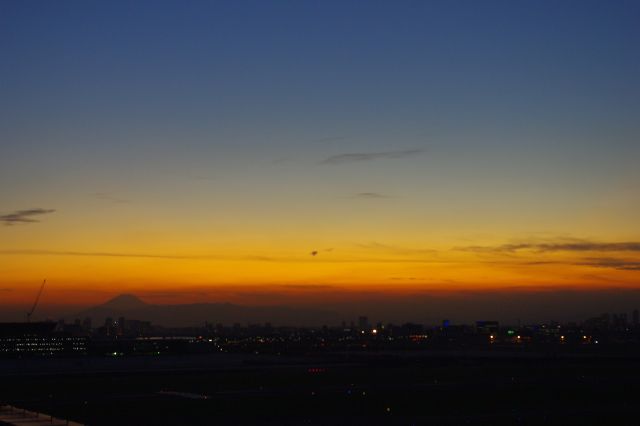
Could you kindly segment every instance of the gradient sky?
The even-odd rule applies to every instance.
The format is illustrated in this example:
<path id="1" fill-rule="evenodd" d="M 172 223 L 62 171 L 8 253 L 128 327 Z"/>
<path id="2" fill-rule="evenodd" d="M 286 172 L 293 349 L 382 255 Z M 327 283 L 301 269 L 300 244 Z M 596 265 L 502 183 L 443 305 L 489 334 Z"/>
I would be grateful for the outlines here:
<path id="1" fill-rule="evenodd" d="M 305 303 L 403 295 L 488 291 L 630 289 L 640 288 L 640 3 L 635 1 L 170 1 L 14 1 L 0 2 L 0 305 L 26 305 L 33 299 L 43 277 L 51 282 L 42 300 L 51 305 L 95 303 L 120 292 L 133 292 L 158 303 L 227 300 L 243 303 Z"/>

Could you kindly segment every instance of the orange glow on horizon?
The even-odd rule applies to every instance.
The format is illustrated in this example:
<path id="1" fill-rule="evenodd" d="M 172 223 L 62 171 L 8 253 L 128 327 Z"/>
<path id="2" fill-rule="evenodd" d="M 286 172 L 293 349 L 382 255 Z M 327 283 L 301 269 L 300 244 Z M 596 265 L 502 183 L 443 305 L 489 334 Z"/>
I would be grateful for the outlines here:
<path id="1" fill-rule="evenodd" d="M 131 250 L 126 252 L 45 250 L 4 252 L 1 256 L 7 262 L 2 280 L 0 305 L 25 305 L 31 301 L 41 279 L 45 277 L 50 281 L 45 293 L 47 303 L 81 305 L 101 302 L 118 293 L 132 293 L 159 303 L 224 302 L 259 304 L 305 303 L 332 300 L 356 300 L 363 297 L 403 297 L 413 294 L 506 291 L 541 291 L 561 289 L 592 290 L 611 288 L 636 288 L 638 271 L 623 266 L 634 261 L 626 253 L 557 251 L 542 252 L 529 249 L 507 252 L 485 249 L 417 249 L 378 245 L 319 248 L 316 256 L 302 250 L 281 252 L 235 250 L 224 253 L 183 252 L 179 254 Z"/>

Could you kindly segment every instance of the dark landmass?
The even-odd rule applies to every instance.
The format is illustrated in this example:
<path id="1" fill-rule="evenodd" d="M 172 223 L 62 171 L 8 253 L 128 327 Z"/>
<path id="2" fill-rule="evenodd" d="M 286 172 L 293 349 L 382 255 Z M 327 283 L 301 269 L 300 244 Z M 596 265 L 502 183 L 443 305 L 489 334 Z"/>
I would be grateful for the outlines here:
<path id="1" fill-rule="evenodd" d="M 146 364 L 139 359 L 124 357 L 110 360 L 119 365 L 119 372 L 82 368 L 95 360 L 43 359 L 41 363 L 51 362 L 49 373 L 6 375 L 0 377 L 0 401 L 93 425 L 198 425 L 221 424 L 248 425 L 344 425 L 349 424 L 400 425 L 422 424 L 435 425 L 570 425 L 637 424 L 638 415 L 637 396 L 640 391 L 640 360 L 636 351 L 631 357 L 523 357 L 516 353 L 497 358 L 469 354 L 454 356 L 448 353 L 406 356 L 402 353 L 371 354 L 364 356 L 349 354 L 297 357 L 239 354 L 214 354 L 150 359 Z M 74 362 L 79 368 L 73 373 Z"/>
<path id="2" fill-rule="evenodd" d="M 96 314 L 109 313 L 108 320 L 94 325 L 91 317 L 76 317 L 72 323 L 8 323 L 0 326 L 0 403 L 89 425 L 349 425 L 637 425 L 640 414 L 636 399 L 640 392 L 640 311 L 604 313 L 577 323 L 553 322 L 511 325 L 482 319 L 472 324 L 452 324 L 447 319 L 438 324 L 384 324 L 364 316 L 338 326 L 292 327 L 255 323 L 225 325 L 213 318 L 198 325 L 179 328 L 153 325 L 146 314 L 172 307 L 148 305 L 133 296 L 123 296 L 96 308 Z"/>

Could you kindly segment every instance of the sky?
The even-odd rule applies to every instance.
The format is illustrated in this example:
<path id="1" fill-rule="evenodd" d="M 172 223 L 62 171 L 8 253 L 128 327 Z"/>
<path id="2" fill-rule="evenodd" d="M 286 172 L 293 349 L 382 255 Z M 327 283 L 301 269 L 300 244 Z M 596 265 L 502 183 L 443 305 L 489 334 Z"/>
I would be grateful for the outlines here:
<path id="1" fill-rule="evenodd" d="M 416 297 L 458 298 L 452 316 L 489 298 L 498 301 L 517 295 L 591 294 L 592 309 L 608 309 L 605 295 L 617 294 L 617 308 L 632 309 L 619 294 L 640 290 L 640 140 L 640 3 L 633 1 L 135 1 L 7 1 L 0 2 L 0 306 L 18 310 L 31 304 L 44 277 L 49 280 L 41 303 L 48 307 L 95 304 L 119 293 L 134 293 L 155 304 L 224 301 L 245 304 L 348 304 L 393 302 L 399 307 Z M 500 317 L 500 303 L 484 311 Z"/>

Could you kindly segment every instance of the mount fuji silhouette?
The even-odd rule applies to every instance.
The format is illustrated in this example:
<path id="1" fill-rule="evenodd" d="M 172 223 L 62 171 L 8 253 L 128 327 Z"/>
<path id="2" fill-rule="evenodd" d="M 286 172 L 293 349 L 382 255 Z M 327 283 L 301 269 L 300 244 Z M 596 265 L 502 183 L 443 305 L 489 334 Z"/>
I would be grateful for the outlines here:
<path id="1" fill-rule="evenodd" d="M 140 309 L 148 307 L 149 305 L 136 296 L 131 294 L 121 294 L 108 301 L 99 307 L 117 310 L 129 310 Z"/>
<path id="2" fill-rule="evenodd" d="M 325 324 L 336 324 L 339 320 L 338 315 L 334 312 L 326 310 L 301 308 L 295 308 L 284 306 L 246 306 L 224 303 L 173 304 L 168 305 L 150 304 L 131 294 L 121 294 L 100 305 L 66 317 L 68 320 L 90 317 L 96 326 L 102 324 L 106 318 L 122 318 L 149 321 L 160 326 L 175 327 L 200 326 L 207 322 L 215 324 L 220 323 L 227 325 L 238 323 L 245 325 L 249 323 L 262 323 L 269 322 L 278 326 L 317 326 Z"/>

